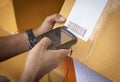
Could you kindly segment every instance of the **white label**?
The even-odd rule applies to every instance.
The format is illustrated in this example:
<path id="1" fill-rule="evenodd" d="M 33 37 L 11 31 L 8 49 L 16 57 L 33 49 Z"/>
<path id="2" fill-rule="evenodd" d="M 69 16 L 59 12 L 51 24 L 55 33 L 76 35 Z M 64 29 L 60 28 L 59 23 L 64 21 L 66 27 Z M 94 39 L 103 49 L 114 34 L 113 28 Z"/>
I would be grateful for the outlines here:
<path id="1" fill-rule="evenodd" d="M 85 41 L 87 41 L 92 33 L 97 22 L 99 18 L 100 17 L 103 10 L 107 2 L 107 0 L 76 0 L 76 1 L 69 15 L 65 24 L 65 26 L 67 26 L 69 31 L 71 32 L 79 38 L 80 38 Z"/>

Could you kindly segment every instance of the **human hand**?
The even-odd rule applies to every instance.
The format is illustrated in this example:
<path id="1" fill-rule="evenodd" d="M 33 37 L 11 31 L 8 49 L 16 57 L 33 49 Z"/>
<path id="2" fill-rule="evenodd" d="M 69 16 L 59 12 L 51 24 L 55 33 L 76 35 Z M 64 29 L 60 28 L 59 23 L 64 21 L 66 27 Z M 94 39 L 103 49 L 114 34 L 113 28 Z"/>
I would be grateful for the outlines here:
<path id="1" fill-rule="evenodd" d="M 65 17 L 64 19 L 61 15 L 57 14 L 53 14 L 53 15 L 46 17 L 44 21 L 43 22 L 40 27 L 34 30 L 33 31 L 34 35 L 37 36 L 46 32 L 50 31 L 53 27 L 54 23 L 57 22 L 61 23 L 65 22 Z"/>
<path id="2" fill-rule="evenodd" d="M 68 54 L 69 50 L 67 49 L 52 50 L 48 50 L 47 47 L 51 44 L 51 40 L 46 37 L 42 39 L 30 52 L 27 58 L 24 71 L 21 77 L 20 82 L 36 82 L 44 75 L 49 72 L 56 67 L 63 58 Z"/>

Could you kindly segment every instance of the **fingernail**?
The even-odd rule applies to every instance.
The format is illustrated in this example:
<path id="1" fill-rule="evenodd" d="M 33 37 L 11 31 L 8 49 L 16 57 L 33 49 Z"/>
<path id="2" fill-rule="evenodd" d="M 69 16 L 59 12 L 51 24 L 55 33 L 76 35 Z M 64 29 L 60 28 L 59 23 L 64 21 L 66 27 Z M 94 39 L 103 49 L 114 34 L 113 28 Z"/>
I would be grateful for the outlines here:
<path id="1" fill-rule="evenodd" d="M 65 18 L 64 17 L 60 17 L 61 22 L 62 21 L 65 21 Z"/>

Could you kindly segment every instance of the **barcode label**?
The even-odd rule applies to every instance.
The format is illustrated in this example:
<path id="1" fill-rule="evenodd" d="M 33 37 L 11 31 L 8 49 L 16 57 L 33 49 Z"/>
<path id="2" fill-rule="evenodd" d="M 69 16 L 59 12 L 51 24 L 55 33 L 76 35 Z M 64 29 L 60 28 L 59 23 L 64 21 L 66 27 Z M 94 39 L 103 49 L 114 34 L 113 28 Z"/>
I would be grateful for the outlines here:
<path id="1" fill-rule="evenodd" d="M 68 28 L 79 36 L 84 37 L 87 31 L 88 30 L 82 27 L 77 24 L 73 23 L 75 22 L 69 21 L 67 28 L 68 26 Z"/>

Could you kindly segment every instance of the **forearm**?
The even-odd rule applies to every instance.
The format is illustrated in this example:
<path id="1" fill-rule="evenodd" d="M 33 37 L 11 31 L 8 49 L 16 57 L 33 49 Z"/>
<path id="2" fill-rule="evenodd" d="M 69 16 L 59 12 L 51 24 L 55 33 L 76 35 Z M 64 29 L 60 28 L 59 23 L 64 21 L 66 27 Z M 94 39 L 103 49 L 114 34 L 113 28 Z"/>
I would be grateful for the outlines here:
<path id="1" fill-rule="evenodd" d="M 19 33 L 21 34 L 11 35 L 13 36 L 0 37 L 0 61 L 2 61 L 17 55 L 28 50 L 29 50 L 29 44 L 26 33 Z"/>
<path id="2" fill-rule="evenodd" d="M 43 78 L 41 77 L 45 74 L 42 74 L 42 70 L 41 72 L 39 69 L 40 73 L 41 74 L 37 75 L 38 71 L 35 71 L 38 69 L 32 69 L 32 67 L 30 68 L 24 69 L 24 70 L 19 80 L 19 82 L 38 82 L 40 78 Z"/>
<path id="3" fill-rule="evenodd" d="M 25 33 L 21 33 L 14 35 L 8 36 L 0 37 L 0 61 L 3 61 L 10 58 L 22 53 L 29 50 L 29 43 L 27 34 L 24 32 Z M 33 30 L 33 34 L 36 36 L 37 36 L 41 33 L 37 30 Z"/>

